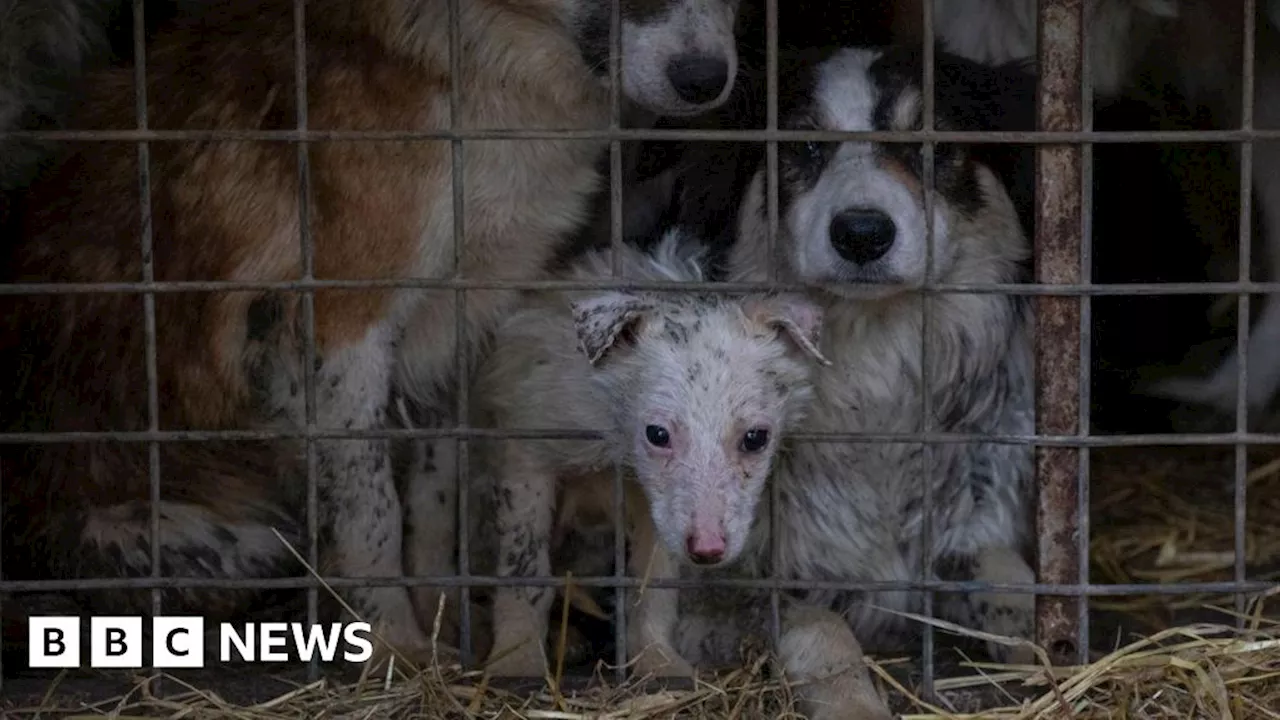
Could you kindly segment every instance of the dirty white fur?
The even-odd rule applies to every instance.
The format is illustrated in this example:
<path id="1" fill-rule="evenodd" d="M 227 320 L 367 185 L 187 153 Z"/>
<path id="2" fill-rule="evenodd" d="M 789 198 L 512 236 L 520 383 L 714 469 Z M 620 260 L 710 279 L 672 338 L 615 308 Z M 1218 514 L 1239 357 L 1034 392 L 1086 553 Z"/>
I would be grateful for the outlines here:
<path id="1" fill-rule="evenodd" d="M 1016 60 L 1035 60 L 1037 43 L 1037 0 L 935 0 L 934 21 L 937 36 L 949 51 L 979 62 L 998 64 Z M 1104 94 L 1115 94 L 1129 81 L 1135 64 L 1163 20 L 1178 17 L 1180 0 L 1086 0 L 1089 52 L 1095 90 Z"/>
<path id="2" fill-rule="evenodd" d="M 728 296 L 618 291 L 586 291 L 539 297 L 500 326 L 493 350 L 477 379 L 477 401 L 499 429 L 602 431 L 601 440 L 510 440 L 488 452 L 497 458 L 498 575 L 547 576 L 551 570 L 550 548 L 557 491 L 612 494 L 614 466 L 624 467 L 648 510 L 632 507 L 632 569 L 641 576 L 672 577 L 681 563 L 722 564 L 733 563 L 746 545 L 763 487 L 784 430 L 798 421 L 811 397 L 808 381 L 813 364 L 823 361 L 814 344 L 822 313 L 812 302 L 794 296 Z M 552 596 L 549 588 L 499 588 L 494 597 L 494 673 L 539 678 L 546 672 L 542 643 Z M 676 591 L 650 589 L 640 594 L 628 637 L 640 673 L 688 674 L 691 670 L 672 650 Z M 701 245 L 672 230 L 650 255 L 624 245 L 620 260 L 620 276 L 637 281 L 702 281 Z M 610 251 L 595 251 L 583 257 L 568 275 L 577 280 L 610 278 Z"/>
<path id="3" fill-rule="evenodd" d="M 816 374 L 816 402 L 801 426 L 805 432 L 915 433 L 923 431 L 922 393 L 929 388 L 933 431 L 981 434 L 1030 434 L 1034 431 L 1032 359 L 1024 300 L 996 294 L 947 294 L 922 297 L 907 277 L 897 281 L 886 273 L 870 279 L 853 264 L 837 261 L 822 247 L 832 241 L 808 219 L 820 202 L 842 207 L 878 207 L 908 227 L 895 242 L 921 247 L 925 238 L 909 228 L 924 211 L 919 189 L 875 187 L 870 182 L 902 184 L 861 161 L 872 148 L 867 143 L 844 143 L 811 192 L 799 187 L 780 219 L 778 279 L 811 285 L 826 308 L 822 350 L 833 363 Z M 776 530 L 783 578 L 907 583 L 932 578 L 1025 585 L 1035 579 L 1023 555 L 1030 531 L 1031 448 L 1015 445 L 934 443 L 927 474 L 920 442 L 864 442 L 794 443 L 779 460 L 775 475 L 781 498 L 780 526 Z M 987 167 L 975 167 L 982 198 L 978 209 L 955 207 L 941 185 L 934 201 L 940 215 L 933 276 L 937 282 L 975 284 L 1015 282 L 1029 249 L 1009 195 Z M 823 129 L 873 130 L 870 100 L 882 94 L 866 71 L 877 51 L 844 50 L 819 67 L 819 92 L 841 92 L 841 97 L 819 96 Z M 920 611 L 920 595 L 904 591 L 871 594 L 814 590 L 803 597 L 845 615 L 862 643 L 892 644 L 903 620 L 871 606 Z M 942 609 L 954 620 L 993 632 L 1028 637 L 1033 628 L 1033 596 L 978 593 L 946 603 Z M 768 265 L 762 170 L 750 185 L 740 213 L 740 234 L 730 262 L 735 279 L 766 280 Z M 680 650 L 725 653 L 735 640 L 722 623 L 704 618 L 682 629 Z M 926 517 L 923 501 L 925 482 L 931 490 L 932 508 Z M 756 571 L 763 573 L 768 559 L 762 549 Z M 927 520 L 931 533 L 926 547 L 921 532 Z M 928 335 L 928 365 L 922 359 L 922 344 Z M 868 282 L 886 283 L 873 293 L 863 286 Z M 922 304 L 928 303 L 928 326 L 922 322 Z M 901 257 L 914 256 L 919 248 L 906 247 Z M 1005 658 L 1005 648 L 992 646 L 992 653 Z M 916 209 L 901 203 L 913 197 Z"/>

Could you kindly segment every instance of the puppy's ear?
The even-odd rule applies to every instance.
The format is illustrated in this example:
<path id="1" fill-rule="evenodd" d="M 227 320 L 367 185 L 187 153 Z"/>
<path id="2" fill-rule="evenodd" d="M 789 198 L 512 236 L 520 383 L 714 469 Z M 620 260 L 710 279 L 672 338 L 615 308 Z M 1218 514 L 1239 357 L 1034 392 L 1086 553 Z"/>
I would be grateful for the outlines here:
<path id="1" fill-rule="evenodd" d="M 570 304 L 580 348 L 592 365 L 596 365 L 611 348 L 630 342 L 643 319 L 652 309 L 651 302 L 633 294 L 620 292 L 607 292 L 595 296 L 573 301 Z"/>
<path id="2" fill-rule="evenodd" d="M 821 333 L 824 317 L 822 307 L 804 295 L 790 293 L 748 297 L 743 302 L 743 309 L 748 320 L 760 327 L 782 332 L 812 359 L 825 366 L 832 365 L 831 361 L 823 355 L 820 349 Z"/>

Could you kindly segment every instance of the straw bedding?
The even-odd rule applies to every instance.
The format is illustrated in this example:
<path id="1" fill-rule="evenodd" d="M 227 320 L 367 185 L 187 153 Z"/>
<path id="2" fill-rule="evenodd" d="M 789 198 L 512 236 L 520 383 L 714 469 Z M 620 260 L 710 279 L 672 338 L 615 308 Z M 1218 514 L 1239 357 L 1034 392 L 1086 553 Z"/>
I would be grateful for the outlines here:
<path id="1" fill-rule="evenodd" d="M 935 620 L 940 650 L 936 697 L 930 703 L 920 696 L 918 663 L 901 657 L 870 660 L 872 673 L 896 712 L 907 718 L 962 717 L 1019 718 L 1280 718 L 1280 600 L 1264 595 L 1247 599 L 1241 614 L 1230 597 L 1158 596 L 1092 599 L 1094 662 L 1081 667 L 1005 666 L 968 660 L 962 649 L 946 648 L 948 637 L 981 635 Z M 221 677 L 163 676 L 159 693 L 148 683 L 156 676 L 126 676 L 84 671 L 75 676 L 9 681 L 0 705 L 3 716 L 61 718 L 110 717 L 237 718 L 249 720 L 320 718 L 528 718 L 532 720 L 793 717 L 792 688 L 772 677 L 767 656 L 747 653 L 742 667 L 682 689 L 617 687 L 603 680 L 613 675 L 602 665 L 592 683 L 552 677 L 539 688 L 498 688 L 479 671 L 464 673 L 455 668 L 418 674 L 347 677 L 331 674 L 309 684 L 297 670 L 266 679 L 256 665 L 252 674 L 224 672 Z M 1091 503 L 1091 580 L 1098 583 L 1231 580 L 1234 576 L 1233 451 L 1201 448 L 1095 451 Z M 1250 579 L 1272 578 L 1280 568 L 1280 451 L 1252 452 L 1247 482 L 1245 549 Z"/>

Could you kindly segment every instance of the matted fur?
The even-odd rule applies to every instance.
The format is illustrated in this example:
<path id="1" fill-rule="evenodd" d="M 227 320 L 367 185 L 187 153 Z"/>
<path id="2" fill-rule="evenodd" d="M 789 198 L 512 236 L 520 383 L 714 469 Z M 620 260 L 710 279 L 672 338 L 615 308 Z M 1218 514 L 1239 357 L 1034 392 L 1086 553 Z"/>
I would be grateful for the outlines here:
<path id="1" fill-rule="evenodd" d="M 455 325 L 451 293 L 382 289 L 315 292 L 315 357 L 302 356 L 302 304 L 294 292 L 162 293 L 155 296 L 160 430 L 298 427 L 304 423 L 304 365 L 315 368 L 316 427 L 332 430 L 382 428 L 392 390 L 424 401 L 454 373 Z M 316 278 L 349 280 L 447 276 L 456 269 L 473 279 L 539 277 L 559 239 L 584 221 L 586 196 L 599 183 L 595 163 L 603 143 L 543 140 L 467 142 L 461 176 L 467 212 L 461 269 L 454 267 L 451 147 L 447 141 L 322 143 L 310 147 L 310 224 Z M 296 148 L 284 143 L 193 141 L 151 145 L 153 272 L 158 280 L 280 281 L 302 277 Z M 5 429 L 33 431 L 146 430 L 148 407 L 143 299 L 135 294 L 95 294 L 4 298 Z M 6 576 L 76 578 L 150 573 L 148 453 L 144 443 L 5 446 Z M 161 444 L 160 559 L 164 575 L 184 577 L 266 576 L 298 572 L 271 527 L 303 551 L 304 472 L 298 443 Z M 443 0 L 315 0 L 307 4 L 307 99 L 310 130 L 412 130 L 449 127 L 448 3 Z M 461 127 L 604 128 L 608 118 L 608 94 L 584 44 L 600 23 L 597 3 L 580 0 L 477 0 L 461 3 Z M 205 4 L 156 33 L 148 58 L 149 127 L 156 129 L 289 129 L 295 125 L 294 8 L 290 0 L 239 0 Z M 11 282 L 102 282 L 142 280 L 137 150 L 129 144 L 85 144 L 31 188 L 23 208 Z M 394 484 L 386 440 L 319 441 L 315 445 L 319 484 L 320 570 L 350 578 L 402 575 L 402 499 Z M 734 5 L 724 0 L 664 0 L 628 5 L 623 34 L 669 32 L 664 47 L 734 55 L 732 39 L 722 28 Z M 403 651 L 422 659 L 430 643 L 403 586 L 346 592 L 348 601 Z M 91 130 L 134 126 L 132 72 L 121 68 L 94 74 L 72 127 Z M 414 536 L 409 560 L 452 548 L 452 521 L 441 517 L 432 488 L 407 497 Z M 227 617 L 245 607 L 244 591 L 176 590 L 164 593 L 164 610 Z M 477 337 L 506 310 L 515 293 L 477 291 L 468 295 L 464 321 Z M 94 596 L 102 612 L 149 611 L 146 592 Z M 696 107 L 659 98 L 651 111 L 690 112 Z M 451 535 L 437 547 L 428 531 L 438 521 Z M 666 76 L 658 56 L 644 66 Z"/>

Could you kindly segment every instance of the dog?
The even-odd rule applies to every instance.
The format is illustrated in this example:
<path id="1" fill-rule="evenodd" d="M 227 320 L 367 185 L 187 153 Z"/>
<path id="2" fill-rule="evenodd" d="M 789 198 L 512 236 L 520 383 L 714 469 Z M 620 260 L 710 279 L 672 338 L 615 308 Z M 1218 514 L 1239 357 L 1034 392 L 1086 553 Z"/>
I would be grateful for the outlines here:
<path id="1" fill-rule="evenodd" d="M 922 161 L 916 145 L 852 141 L 842 142 L 779 142 L 777 263 L 769 257 L 764 152 L 758 144 L 688 144 L 665 172 L 678 172 L 685 222 L 705 225 L 736 213 L 731 232 L 719 238 L 727 279 L 764 282 L 774 265 L 779 281 L 807 285 L 825 309 L 821 350 L 833 363 L 815 374 L 816 400 L 797 432 L 909 433 L 923 431 L 922 392 L 929 390 L 935 432 L 1030 435 L 1035 429 L 1030 313 L 1026 298 L 991 294 L 920 294 L 926 266 L 926 227 L 933 226 L 933 281 L 968 284 L 1013 283 L 1029 279 L 1032 151 L 1024 146 L 938 144 L 935 149 L 933 216 L 924 211 Z M 793 442 L 780 457 L 774 475 L 781 501 L 778 527 L 770 528 L 779 547 L 779 576 L 804 580 L 911 582 L 927 579 L 1017 584 L 1035 581 L 1027 559 L 1031 530 L 1032 449 L 1021 445 L 935 443 L 928 473 L 922 476 L 922 444 L 903 442 Z M 922 52 L 895 47 L 803 53 L 780 59 L 779 127 L 792 130 L 907 131 L 922 127 Z M 936 50 L 936 125 L 940 130 L 1031 130 L 1035 120 L 1035 78 L 1018 65 L 985 66 Z M 921 597 L 905 590 L 876 594 L 819 590 L 798 593 L 802 601 L 841 613 L 863 645 L 890 648 L 906 626 L 900 616 L 880 610 L 919 611 Z M 997 634 L 1031 637 L 1035 603 L 1031 594 L 977 593 L 949 597 L 940 609 L 947 618 Z M 682 613 L 677 649 L 690 663 L 707 654 L 724 655 L 741 639 L 731 626 L 742 621 L 741 599 L 723 600 L 728 612 Z M 763 79 L 744 76 L 729 102 L 700 124 L 724 127 L 764 124 Z M 747 573 L 764 576 L 771 566 L 763 539 L 759 555 L 742 563 Z M 1027 649 L 989 645 L 995 657 L 1027 659 Z M 923 482 L 931 488 L 932 506 L 925 516 Z M 931 526 L 930 545 L 922 546 L 922 527 Z M 922 324 L 921 303 L 929 303 L 928 326 Z M 921 352 L 927 334 L 927 366 Z"/>
<path id="2" fill-rule="evenodd" d="M 465 142 L 461 195 L 467 209 L 459 265 L 455 264 L 450 144 L 447 140 L 325 143 L 309 149 L 311 221 L 303 227 L 297 149 L 283 144 L 202 140 L 151 146 L 152 255 L 140 253 L 137 150 L 127 145 L 83 145 L 32 184 L 19 207 L 10 283 L 140 281 L 149 266 L 156 280 L 285 281 L 303 278 L 307 258 L 314 277 L 325 280 L 443 278 L 458 270 L 472 280 L 540 277 L 558 242 L 585 220 L 586 200 L 599 181 L 596 165 L 603 141 L 548 140 Z M 310 304 L 291 291 L 163 292 L 154 296 L 156 417 L 149 416 L 146 304 L 137 294 L 7 296 L 2 302 L 5 425 L 12 432 L 274 429 L 307 426 L 308 375 L 314 374 L 314 427 L 334 432 L 384 428 L 392 393 L 424 401 L 456 371 L 452 291 L 317 289 Z M 138 442 L 9 445 L 3 450 L 7 577 L 148 576 L 154 549 L 163 575 L 181 578 L 269 577 L 295 573 L 306 537 L 303 442 L 248 439 L 213 443 L 157 443 L 161 473 L 158 547 L 151 547 L 147 445 Z M 602 0 L 481 0 L 459 3 L 462 77 L 450 78 L 448 3 L 443 0 L 316 0 L 306 5 L 307 128 L 315 130 L 424 131 L 450 127 L 450 82 L 460 83 L 460 128 L 606 128 L 610 109 L 605 76 L 611 6 Z M 155 32 L 147 58 L 150 129 L 286 130 L 297 127 L 293 3 L 286 0 L 239 0 L 195 6 Z M 319 539 L 316 570 L 353 578 L 402 577 L 408 560 L 448 550 L 422 547 L 440 516 L 432 488 L 397 491 L 385 439 L 314 440 Z M 659 113 L 694 113 L 721 103 L 736 79 L 732 0 L 667 0 L 623 5 L 622 91 L 633 101 Z M 417 661 L 431 657 L 430 642 L 405 586 L 344 590 L 347 605 L 374 625 L 383 647 Z M 132 71 L 123 67 L 92 74 L 70 127 L 86 130 L 134 127 Z M 247 590 L 162 589 L 164 611 L 230 618 L 251 602 Z M 463 320 L 480 337 L 519 297 L 513 290 L 469 293 Z M 97 613 L 150 612 L 147 591 L 84 597 Z M 307 320 L 314 320 L 314 354 L 306 356 Z M 300 236 L 306 230 L 315 253 L 304 258 Z"/>
<path id="3" fill-rule="evenodd" d="M 807 383 L 811 364 L 825 361 L 815 344 L 822 311 L 803 296 L 734 296 L 609 291 L 537 298 L 502 324 L 475 385 L 479 403 L 498 428 L 601 428 L 608 434 L 602 441 L 508 441 L 483 456 L 498 457 L 498 575 L 547 576 L 551 570 L 551 545 L 557 485 L 566 493 L 613 494 L 613 464 L 626 466 L 645 499 L 633 511 L 631 568 L 638 576 L 673 577 L 681 564 L 716 566 L 733 562 L 745 547 L 765 481 L 786 428 L 796 423 L 812 393 Z M 640 596 L 627 643 L 635 659 L 634 672 L 691 675 L 693 670 L 672 652 L 676 592 L 649 589 Z M 701 245 L 672 230 L 651 254 L 622 245 L 622 276 L 629 280 L 702 281 Z M 533 627 L 533 638 L 543 638 L 552 596 L 549 588 L 504 588 L 497 589 L 494 601 L 494 654 L 509 651 Z M 547 670 L 541 642 L 526 642 L 488 666 L 496 674 L 541 678 Z M 583 257 L 567 275 L 574 279 L 610 278 L 612 253 L 596 251 Z"/>

